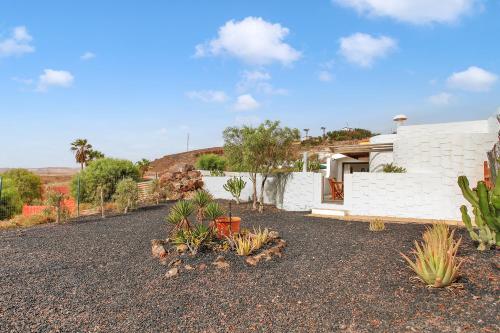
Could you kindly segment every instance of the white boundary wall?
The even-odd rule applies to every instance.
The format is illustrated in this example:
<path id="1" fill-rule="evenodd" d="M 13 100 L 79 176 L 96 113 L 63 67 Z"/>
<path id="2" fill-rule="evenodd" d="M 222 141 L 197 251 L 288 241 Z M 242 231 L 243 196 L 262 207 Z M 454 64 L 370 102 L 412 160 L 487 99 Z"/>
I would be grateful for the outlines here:
<path id="1" fill-rule="evenodd" d="M 266 183 L 264 195 L 264 202 L 267 204 L 273 204 L 281 209 L 289 211 L 310 211 L 314 205 L 314 193 L 321 190 L 318 188 L 318 181 L 314 182 L 315 177 L 321 177 L 320 174 L 309 172 L 305 173 L 299 172 L 292 173 L 269 177 Z M 224 190 L 223 186 L 228 180 L 234 176 L 242 177 L 247 183 L 241 194 L 241 201 L 252 201 L 252 183 L 248 173 L 236 173 L 228 172 L 223 176 L 211 176 L 206 172 L 202 172 L 203 177 L 204 187 L 215 199 L 233 199 L 230 193 Z M 258 174 L 257 181 L 257 188 L 259 194 L 261 178 Z"/>

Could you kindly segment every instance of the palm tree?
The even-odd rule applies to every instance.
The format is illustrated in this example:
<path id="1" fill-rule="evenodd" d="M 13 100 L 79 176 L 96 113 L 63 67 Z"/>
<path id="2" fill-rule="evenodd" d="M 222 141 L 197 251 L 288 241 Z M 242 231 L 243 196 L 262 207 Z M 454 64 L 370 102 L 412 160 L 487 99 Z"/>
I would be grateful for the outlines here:
<path id="1" fill-rule="evenodd" d="M 101 152 L 93 149 L 90 149 L 88 152 L 88 156 L 87 160 L 85 164 L 86 167 L 88 163 L 88 162 L 103 158 L 106 156 Z"/>
<path id="2" fill-rule="evenodd" d="M 306 129 L 303 129 L 305 133 L 305 140 L 309 139 L 308 138 L 308 133 L 310 129 L 308 128 L 304 128 Z"/>
<path id="3" fill-rule="evenodd" d="M 146 172 L 150 169 L 151 165 L 151 162 L 147 159 L 144 158 L 137 162 L 136 163 L 140 173 L 140 177 L 142 178 Z"/>
<path id="4" fill-rule="evenodd" d="M 87 139 L 76 139 L 75 141 L 71 143 L 71 151 L 75 153 L 75 161 L 81 165 L 81 169 L 83 170 L 85 164 L 89 161 L 89 157 L 90 153 L 92 150 L 92 145 L 88 143 Z"/>
<path id="5" fill-rule="evenodd" d="M 326 136 L 326 127 L 321 127 L 321 129 L 323 133 L 323 138 L 327 137 Z"/>

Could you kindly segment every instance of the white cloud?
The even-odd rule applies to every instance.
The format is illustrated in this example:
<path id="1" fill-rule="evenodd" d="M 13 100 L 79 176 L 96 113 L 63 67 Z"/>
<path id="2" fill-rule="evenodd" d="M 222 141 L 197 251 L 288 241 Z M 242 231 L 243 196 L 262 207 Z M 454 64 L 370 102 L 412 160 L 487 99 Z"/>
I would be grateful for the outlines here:
<path id="1" fill-rule="evenodd" d="M 186 93 L 187 97 L 194 100 L 198 100 L 209 103 L 222 103 L 228 100 L 228 97 L 224 91 L 214 90 L 202 90 L 198 91 L 190 91 Z"/>
<path id="2" fill-rule="evenodd" d="M 354 34 L 340 39 L 340 48 L 339 53 L 352 63 L 364 67 L 371 67 L 376 59 L 385 57 L 389 53 L 397 48 L 397 42 L 393 39 L 387 36 L 373 37 L 371 35 L 362 33 L 356 33 Z"/>
<path id="3" fill-rule="evenodd" d="M 271 95 L 288 95 L 288 90 L 280 88 L 275 88 L 272 84 L 267 81 L 271 81 L 271 76 L 268 72 L 255 70 L 257 71 L 244 71 L 242 74 L 242 79 L 237 83 L 236 88 L 239 93 L 243 93 L 252 90 L 256 92 Z"/>
<path id="4" fill-rule="evenodd" d="M 451 23 L 456 21 L 462 16 L 471 12 L 480 5 L 480 1 L 476 0 L 333 0 L 333 2 L 343 6 L 355 9 L 358 13 L 374 17 L 389 17 L 397 20 L 414 24 L 445 23 Z"/>
<path id="5" fill-rule="evenodd" d="M 197 45 L 195 56 L 200 57 L 211 55 L 216 56 L 223 55 L 227 55 L 235 57 L 247 63 L 255 65 L 266 65 L 275 62 L 279 62 L 285 65 L 289 65 L 301 57 L 301 53 L 283 41 L 289 33 L 289 29 L 278 23 L 274 24 L 266 21 L 259 17 L 248 17 L 240 21 L 236 21 L 232 20 L 225 23 L 225 25 L 219 28 L 218 37 L 204 44 Z"/>
<path id="6" fill-rule="evenodd" d="M 329 71 L 323 70 L 318 73 L 318 79 L 323 82 L 328 82 L 332 81 L 333 77 L 333 76 Z"/>
<path id="7" fill-rule="evenodd" d="M 439 106 L 445 106 L 450 104 L 452 100 L 453 96 L 452 94 L 444 92 L 442 92 L 428 97 L 428 101 L 432 104 Z"/>
<path id="8" fill-rule="evenodd" d="M 25 85 L 30 85 L 34 83 L 34 81 L 33 79 L 25 78 L 13 77 L 12 80 L 16 82 L 21 83 Z"/>
<path id="9" fill-rule="evenodd" d="M 35 49 L 30 43 L 32 39 L 27 30 L 25 26 L 19 26 L 14 28 L 10 37 L 1 41 L 0 42 L 0 57 L 17 56 L 22 55 L 26 53 L 30 53 L 35 51 Z"/>
<path id="10" fill-rule="evenodd" d="M 255 109 L 260 107 L 260 104 L 256 101 L 252 95 L 248 94 L 244 94 L 239 96 L 238 96 L 237 100 L 234 106 L 234 109 L 238 111 L 246 111 Z"/>
<path id="11" fill-rule="evenodd" d="M 481 68 L 474 66 L 472 66 L 467 69 L 461 72 L 456 72 L 451 75 L 447 80 L 448 86 L 454 88 L 469 91 L 477 92 L 486 91 L 490 90 L 497 80 L 498 76 Z"/>
<path id="12" fill-rule="evenodd" d="M 86 52 L 80 56 L 80 59 L 85 61 L 88 60 L 94 59 L 97 56 L 93 53 L 88 51 Z"/>
<path id="13" fill-rule="evenodd" d="M 40 75 L 38 80 L 37 91 L 46 91 L 50 86 L 67 87 L 71 86 L 74 80 L 73 76 L 70 72 L 62 70 L 45 69 L 43 74 Z"/>

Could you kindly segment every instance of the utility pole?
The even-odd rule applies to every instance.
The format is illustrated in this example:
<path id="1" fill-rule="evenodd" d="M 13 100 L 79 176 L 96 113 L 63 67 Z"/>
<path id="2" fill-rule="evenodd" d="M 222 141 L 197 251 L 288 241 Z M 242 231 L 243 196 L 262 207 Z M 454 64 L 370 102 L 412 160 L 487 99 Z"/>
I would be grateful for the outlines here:
<path id="1" fill-rule="evenodd" d="M 188 153 L 189 149 L 189 142 L 190 136 L 188 132 L 187 134 L 187 139 L 186 150 Z"/>

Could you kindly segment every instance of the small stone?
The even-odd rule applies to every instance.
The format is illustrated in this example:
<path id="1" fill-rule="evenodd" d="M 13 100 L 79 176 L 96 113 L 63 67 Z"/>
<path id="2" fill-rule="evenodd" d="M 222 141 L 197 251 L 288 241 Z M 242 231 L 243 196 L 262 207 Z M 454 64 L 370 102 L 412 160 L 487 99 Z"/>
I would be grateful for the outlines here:
<path id="1" fill-rule="evenodd" d="M 179 271 L 177 267 L 175 267 L 171 269 L 166 273 L 165 277 L 166 276 L 167 278 L 171 278 L 177 276 L 179 273 Z"/>
<path id="2" fill-rule="evenodd" d="M 251 266 L 256 266 L 258 262 L 254 257 L 247 257 L 245 260 L 246 263 Z"/>
<path id="3" fill-rule="evenodd" d="M 179 253 L 183 253 L 187 251 L 188 249 L 187 245 L 183 244 L 179 244 L 181 245 L 177 245 L 176 248 Z"/>
<path id="4" fill-rule="evenodd" d="M 219 269 L 224 269 L 229 267 L 230 266 L 229 263 L 228 264 L 223 256 L 218 256 L 214 262 L 212 264 L 216 266 Z"/>
<path id="5" fill-rule="evenodd" d="M 208 266 L 204 263 L 203 263 L 199 265 L 198 268 L 201 272 L 202 271 L 206 269 L 207 267 Z"/>
<path id="6" fill-rule="evenodd" d="M 338 327 L 342 330 L 346 330 L 347 329 L 347 325 L 343 324 L 342 324 Z"/>
<path id="7" fill-rule="evenodd" d="M 181 264 L 182 262 L 182 260 L 177 258 L 178 259 L 173 259 L 173 260 L 169 262 L 168 266 L 173 267 L 175 267 Z"/>
<path id="8" fill-rule="evenodd" d="M 185 270 L 193 270 L 196 269 L 192 266 L 188 264 L 184 266 Z"/>
<path id="9" fill-rule="evenodd" d="M 153 257 L 159 258 L 163 258 L 167 256 L 167 252 L 164 247 L 164 242 L 161 240 L 153 240 L 151 241 L 152 247 L 152 253 Z"/>

